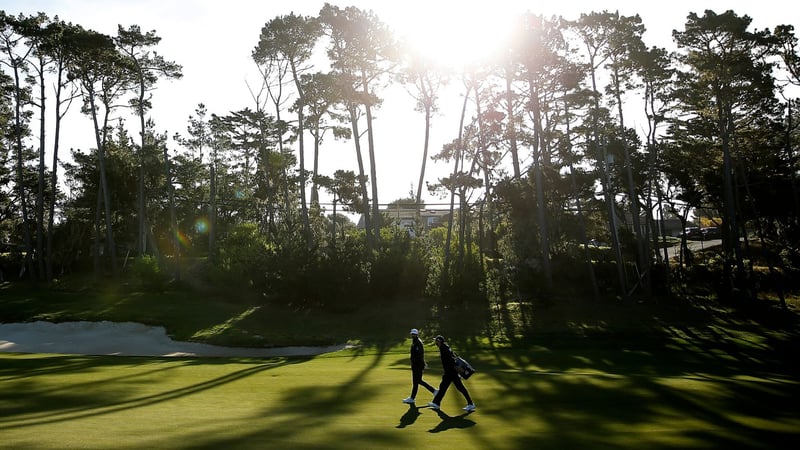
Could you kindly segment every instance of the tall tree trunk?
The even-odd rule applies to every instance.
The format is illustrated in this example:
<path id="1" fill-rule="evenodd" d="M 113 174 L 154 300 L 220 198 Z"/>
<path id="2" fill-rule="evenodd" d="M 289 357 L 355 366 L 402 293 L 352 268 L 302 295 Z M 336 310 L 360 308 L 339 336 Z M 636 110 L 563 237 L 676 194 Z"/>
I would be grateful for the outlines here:
<path id="1" fill-rule="evenodd" d="M 40 103 L 40 140 L 39 153 L 37 190 L 36 211 L 36 257 L 39 277 L 46 277 L 46 256 L 44 252 L 44 221 L 45 185 L 45 148 L 46 126 L 46 101 L 44 73 L 44 67 L 40 66 L 38 70 L 41 105 Z M 54 172 L 57 168 L 53 167 Z"/>
<path id="2" fill-rule="evenodd" d="M 271 167 L 269 146 L 265 145 L 266 151 L 265 177 L 268 190 L 268 218 L 270 233 L 270 243 L 274 240 L 277 232 L 274 218 L 275 214 L 275 197 L 277 194 L 274 190 L 274 184 L 271 186 L 270 166 Z M 277 97 L 273 97 L 271 92 L 270 97 L 274 99 L 275 113 L 275 124 L 281 124 L 280 91 Z M 281 171 L 284 179 L 284 193 L 284 202 L 287 207 L 289 203 L 288 178 L 286 167 L 283 167 Z M 284 140 L 282 134 L 282 129 L 277 135 L 278 152 L 282 158 L 284 155 L 284 148 L 283 144 Z M 265 130 L 261 133 L 264 135 Z"/>
<path id="3" fill-rule="evenodd" d="M 431 103 L 426 101 L 424 105 L 425 109 L 425 127 L 423 151 L 423 157 L 422 157 L 420 174 L 418 182 L 417 191 L 415 200 L 416 204 L 416 212 L 418 218 L 420 214 L 421 204 L 422 186 L 424 182 L 424 178 L 426 169 L 426 164 L 428 156 L 431 115 Z M 424 83 L 423 77 L 420 77 L 420 82 Z"/>
<path id="4" fill-rule="evenodd" d="M 513 171 L 515 181 L 519 182 L 521 176 L 521 172 L 518 153 L 518 148 L 516 130 L 516 120 L 513 105 L 513 93 L 512 88 L 513 68 L 510 63 L 506 67 L 506 74 L 505 78 L 506 86 L 505 94 L 506 98 L 507 128 L 507 137 L 509 140 Z"/>
<path id="5" fill-rule="evenodd" d="M 23 236 L 26 253 L 24 267 L 28 272 L 28 276 L 35 287 L 37 283 L 37 277 L 35 273 L 32 258 L 34 251 L 28 215 L 27 197 L 25 192 L 24 179 L 24 155 L 22 141 L 22 120 L 21 91 L 19 69 L 16 65 L 13 65 L 14 78 L 15 82 L 14 95 L 15 108 L 14 119 L 14 132 L 17 155 L 16 167 L 17 175 L 17 185 L 22 217 Z"/>
<path id="6" fill-rule="evenodd" d="M 638 281 L 648 297 L 651 293 L 649 278 L 649 251 L 646 250 L 646 241 L 642 237 L 642 230 L 638 197 L 634 182 L 632 164 L 628 147 L 627 142 L 621 141 L 624 154 L 624 160 L 627 180 L 629 201 L 637 249 L 638 262 L 641 274 Z M 625 132 L 623 111 L 622 107 L 623 103 L 620 90 L 619 81 L 619 77 L 615 67 L 614 82 L 614 87 L 617 104 L 620 127 L 620 136 L 624 136 Z"/>
<path id="7" fill-rule="evenodd" d="M 654 155 L 651 164 L 651 170 L 650 183 L 654 188 L 656 195 L 656 206 L 658 209 L 658 215 L 661 219 L 658 228 L 658 232 L 654 238 L 655 249 L 659 248 L 657 238 L 660 234 L 661 240 L 660 244 L 663 249 L 663 255 L 665 275 L 665 282 L 668 290 L 671 290 L 672 283 L 671 282 L 671 265 L 669 255 L 669 247 L 667 244 L 667 237 L 665 227 L 665 218 L 663 205 L 664 201 L 664 194 L 658 181 L 655 177 L 657 172 L 655 168 L 658 159 L 657 152 L 657 147 L 654 142 L 652 146 Z M 648 198 L 652 197 L 653 188 L 651 188 L 651 194 Z"/>
<path id="8" fill-rule="evenodd" d="M 103 248 L 102 241 L 102 233 L 100 224 L 102 217 L 102 189 L 98 184 L 97 191 L 96 206 L 94 220 L 94 240 L 93 263 L 93 270 L 95 278 L 97 279 L 101 278 L 102 274 L 101 252 Z"/>
<path id="9" fill-rule="evenodd" d="M 336 237 L 337 205 L 337 189 L 333 189 L 333 206 L 332 225 L 331 242 L 335 253 L 336 251 Z"/>
<path id="10" fill-rule="evenodd" d="M 533 111 L 534 132 L 533 145 L 534 175 L 536 196 L 538 205 L 537 212 L 537 221 L 539 226 L 542 266 L 544 272 L 547 290 L 551 290 L 553 287 L 552 273 L 550 261 L 549 242 L 549 232 L 546 217 L 546 213 L 547 203 L 544 194 L 542 171 L 542 155 L 545 149 L 545 139 L 542 127 L 541 109 L 538 90 L 530 80 L 529 85 L 531 89 L 531 96 Z"/>
<path id="11" fill-rule="evenodd" d="M 312 241 L 309 217 L 306 193 L 305 153 L 304 144 L 305 127 L 304 108 L 305 110 L 304 97 L 305 99 L 303 88 L 300 82 L 298 71 L 294 60 L 290 60 L 290 65 L 298 96 L 297 112 L 298 118 L 298 158 L 300 173 L 299 191 L 301 202 L 301 212 L 303 224 L 303 232 L 307 248 L 312 248 Z"/>
<path id="12" fill-rule="evenodd" d="M 55 112 L 54 139 L 52 161 L 52 171 L 50 175 L 50 190 L 51 194 L 48 206 L 49 209 L 47 231 L 46 268 L 46 280 L 52 280 L 54 276 L 53 269 L 53 235 L 55 207 L 58 189 L 58 176 L 57 176 L 59 160 L 60 135 L 62 118 L 61 105 L 63 66 L 59 64 L 57 75 L 57 80 L 55 98 Z"/>
<path id="13" fill-rule="evenodd" d="M 117 271 L 116 250 L 113 235 L 113 222 L 111 214 L 110 199 L 110 195 L 108 187 L 105 163 L 106 127 L 108 120 L 109 113 L 107 105 L 106 105 L 101 137 L 101 129 L 98 123 L 94 93 L 90 92 L 90 103 L 95 133 L 96 142 L 98 149 L 98 161 L 100 176 L 100 186 L 105 217 L 106 229 L 106 245 L 108 248 L 111 268 L 113 277 L 117 277 Z"/>
<path id="14" fill-rule="evenodd" d="M 312 247 L 310 224 L 307 200 L 306 195 L 306 177 L 305 162 L 304 139 L 304 129 L 303 125 L 298 125 L 298 147 L 299 177 L 299 191 L 301 203 L 301 217 L 303 224 L 303 234 L 308 248 Z M 298 106 L 298 123 L 304 122 L 303 105 Z"/>
<path id="15" fill-rule="evenodd" d="M 474 91 L 477 111 L 478 125 L 478 131 L 481 165 L 483 170 L 485 190 L 485 200 L 488 211 L 488 229 L 486 234 L 488 241 L 489 252 L 492 257 L 496 257 L 496 245 L 494 233 L 494 205 L 492 198 L 490 172 L 490 162 L 487 156 L 487 150 L 484 139 L 483 122 L 482 112 L 479 91 L 476 87 Z"/>
<path id="16" fill-rule="evenodd" d="M 209 219 L 208 254 L 209 260 L 212 264 L 216 262 L 216 244 L 215 240 L 216 234 L 216 218 L 217 214 L 216 203 L 216 192 L 217 188 L 216 169 L 217 151 L 215 147 L 212 151 L 212 156 L 210 166 L 210 194 L 208 210 Z"/>
<path id="17" fill-rule="evenodd" d="M 610 177 L 610 163 L 608 157 L 607 144 L 604 139 L 600 144 L 602 159 L 601 167 L 602 169 L 602 184 L 604 192 L 604 196 L 609 217 L 610 236 L 612 243 L 612 250 L 614 251 L 617 270 L 618 281 L 622 298 L 627 299 L 628 297 L 627 285 L 624 267 L 624 262 L 621 250 L 618 231 L 617 217 L 614 197 L 610 190 L 612 185 Z"/>
<path id="18" fill-rule="evenodd" d="M 723 269 L 726 289 L 726 295 L 730 300 L 733 293 L 734 285 L 734 277 L 732 271 L 732 264 L 736 264 L 739 278 L 744 275 L 743 264 L 740 254 L 740 247 L 733 186 L 733 168 L 731 158 L 730 142 L 731 138 L 729 124 L 730 126 L 729 112 L 724 111 L 723 105 L 718 105 L 718 112 L 719 128 L 721 133 L 723 157 L 723 199 L 724 203 L 723 214 L 723 241 L 724 265 Z"/>
<path id="19" fill-rule="evenodd" d="M 175 259 L 174 266 L 174 278 L 179 281 L 181 278 L 181 251 L 179 238 L 180 234 L 177 222 L 177 217 L 175 208 L 174 191 L 174 185 L 172 179 L 171 165 L 167 147 L 165 144 L 163 147 L 163 153 L 165 168 L 165 179 L 167 184 L 167 188 L 170 214 L 171 240 L 173 248 L 173 254 Z"/>
<path id="20" fill-rule="evenodd" d="M 458 223 L 458 236 L 457 249 L 458 247 L 457 259 L 455 267 L 457 273 L 461 273 L 464 268 L 466 240 L 465 237 L 465 227 L 468 220 L 468 206 L 466 203 L 466 193 L 464 187 L 459 187 L 458 202 L 459 200 Z"/>
<path id="21" fill-rule="evenodd" d="M 466 266 L 467 257 L 471 256 L 471 242 L 470 235 L 471 212 L 467 201 L 466 188 L 461 188 L 461 194 L 459 200 L 460 205 L 459 218 L 459 252 L 458 267 L 459 273 L 463 273 Z"/>
<path id="22" fill-rule="evenodd" d="M 598 115 L 600 110 L 599 99 L 600 95 L 597 88 L 596 73 L 596 69 L 593 57 L 590 63 L 590 72 L 592 87 L 592 92 L 595 93 L 594 107 L 594 111 L 592 115 L 592 132 L 594 137 L 595 149 L 600 151 L 601 157 L 600 165 L 601 169 L 601 183 L 608 212 L 608 219 L 609 231 L 612 242 L 612 247 L 615 257 L 619 287 L 622 298 L 627 299 L 628 295 L 625 277 L 624 264 L 618 236 L 617 221 L 613 195 L 610 191 L 611 187 L 610 178 L 608 167 L 608 160 L 607 149 L 605 139 L 601 139 L 599 134 Z"/>
<path id="23" fill-rule="evenodd" d="M 578 218 L 580 238 L 584 252 L 584 257 L 587 270 L 592 287 L 593 297 L 595 301 L 599 300 L 599 289 L 597 283 L 594 267 L 592 263 L 591 253 L 588 248 L 588 238 L 586 232 L 585 218 L 582 209 L 582 205 L 576 179 L 574 166 L 570 157 L 569 160 L 569 166 L 571 185 L 575 201 Z M 567 142 L 569 143 L 571 153 L 571 129 L 569 121 L 569 105 L 565 92 L 564 99 L 565 125 Z"/>
<path id="24" fill-rule="evenodd" d="M 144 181 L 144 166 L 146 139 L 146 127 L 144 105 L 143 107 L 145 90 L 142 86 L 139 91 L 138 106 L 137 110 L 140 124 L 140 146 L 138 154 L 138 193 L 137 197 L 138 215 L 138 230 L 137 239 L 139 246 L 138 251 L 140 255 L 145 255 L 147 246 L 146 243 L 147 238 L 145 231 L 146 216 Z"/>
<path id="25" fill-rule="evenodd" d="M 375 155 L 374 132 L 372 109 L 370 104 L 366 102 L 365 106 L 367 126 L 368 149 L 370 160 L 370 174 L 371 178 L 370 182 L 372 194 L 372 213 L 374 236 L 374 242 L 377 249 L 380 245 L 380 236 L 381 218 L 379 208 L 377 173 L 377 163 Z M 361 77 L 363 92 L 367 100 L 370 96 L 366 74 L 362 69 Z"/>
<path id="26" fill-rule="evenodd" d="M 479 244 L 478 249 L 481 272 L 486 272 L 486 268 L 485 261 L 486 257 L 483 244 L 482 246 L 483 237 L 485 234 L 484 218 L 485 204 L 484 200 L 480 205 L 478 213 L 478 228 Z M 496 255 L 492 255 L 493 259 Z"/>
<path id="27" fill-rule="evenodd" d="M 274 200 L 275 196 L 274 189 L 274 185 L 272 181 L 272 171 L 271 156 L 272 152 L 269 145 L 264 141 L 269 132 L 264 126 L 264 122 L 265 112 L 258 107 L 258 111 L 260 119 L 259 124 L 260 131 L 259 142 L 259 150 L 262 156 L 264 181 L 266 189 L 266 226 L 263 225 L 263 218 L 262 225 L 269 242 L 273 242 L 275 238 L 274 210 Z M 282 141 L 279 136 L 278 141 Z"/>
<path id="28" fill-rule="evenodd" d="M 445 287 L 448 283 L 450 271 L 450 253 L 454 215 L 455 192 L 456 187 L 454 183 L 450 188 L 450 195 L 449 216 L 444 253 L 441 286 Z M 466 84 L 467 89 L 464 95 L 464 101 L 462 105 L 462 109 L 459 124 L 459 129 L 454 160 L 453 173 L 452 171 L 453 178 L 452 182 L 455 183 L 459 170 L 459 165 L 461 157 L 461 153 L 463 148 L 463 131 L 467 105 L 469 98 L 469 94 L 472 88 L 471 84 Z"/>
<path id="29" fill-rule="evenodd" d="M 364 170 L 364 166 L 360 141 L 360 135 L 358 123 L 358 118 L 356 112 L 356 106 L 352 104 L 348 106 L 348 111 L 350 116 L 358 165 L 359 171 L 359 182 L 364 210 L 363 213 L 366 238 L 367 245 L 370 249 L 374 249 L 375 245 L 373 241 L 373 231 L 371 226 L 370 207 L 369 196 L 366 185 L 366 176 Z"/>
<path id="30" fill-rule="evenodd" d="M 792 102 L 788 100 L 787 105 L 787 111 L 785 139 L 785 149 L 787 161 L 791 163 L 795 160 L 793 152 L 792 137 L 792 131 L 794 128 Z M 790 170 L 789 173 L 792 190 L 793 205 L 794 207 L 792 216 L 794 217 L 795 225 L 800 219 L 800 194 L 798 194 L 797 177 L 797 170 Z"/>
<path id="31" fill-rule="evenodd" d="M 665 265 L 666 284 L 669 290 L 671 287 L 671 265 L 669 255 L 669 247 L 667 244 L 666 230 L 664 228 L 665 223 L 663 205 L 664 200 L 662 191 L 657 188 L 657 202 L 659 213 L 661 220 L 660 233 L 661 231 L 661 244 L 663 248 Z"/>
<path id="32" fill-rule="evenodd" d="M 648 132 L 646 138 L 646 144 L 649 151 L 647 184 L 648 188 L 647 202 L 650 218 L 653 223 L 653 244 L 656 254 L 662 260 L 659 248 L 663 248 L 663 260 L 666 289 L 671 290 L 671 282 L 669 250 L 665 228 L 665 221 L 663 205 L 664 196 L 659 178 L 658 164 L 660 159 L 657 132 L 660 121 L 661 111 L 657 110 L 655 102 L 657 97 L 654 87 L 649 83 L 645 83 L 644 114 L 648 119 Z M 654 192 L 656 199 L 656 205 L 652 204 Z M 655 217 L 660 217 L 659 221 L 655 221 Z M 652 291 L 652 277 L 650 283 Z M 662 241 L 659 243 L 659 236 Z"/>
<path id="33" fill-rule="evenodd" d="M 319 159 L 320 139 L 321 141 L 320 133 L 319 120 L 316 120 L 314 126 L 313 134 L 314 140 L 314 145 L 313 168 L 312 177 L 311 198 L 310 200 L 312 205 L 319 205 L 319 189 L 317 179 L 319 172 Z"/>

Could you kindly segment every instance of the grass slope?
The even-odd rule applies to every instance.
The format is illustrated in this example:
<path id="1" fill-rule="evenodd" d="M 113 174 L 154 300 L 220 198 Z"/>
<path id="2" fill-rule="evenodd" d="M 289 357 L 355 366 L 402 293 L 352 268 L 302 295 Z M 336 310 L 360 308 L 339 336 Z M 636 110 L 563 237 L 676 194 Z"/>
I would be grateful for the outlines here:
<path id="1" fill-rule="evenodd" d="M 463 399 L 455 389 L 448 392 L 439 413 L 424 407 L 429 397 L 421 392 L 419 408 L 400 403 L 409 392 L 410 374 L 405 347 L 357 349 L 311 358 L 235 359 L 187 359 L 0 354 L 0 447 L 17 449 L 64 448 L 286 448 L 309 449 L 396 448 L 466 449 L 581 448 L 637 449 L 646 448 L 797 448 L 800 443 L 800 416 L 796 402 L 800 395 L 800 383 L 792 370 L 750 360 L 750 355 L 715 352 L 707 355 L 686 350 L 654 352 L 607 349 L 507 349 L 472 353 L 469 358 L 480 371 L 466 383 L 479 408 L 472 414 L 462 413 Z M 425 378 L 438 382 L 438 365 L 432 362 Z"/>

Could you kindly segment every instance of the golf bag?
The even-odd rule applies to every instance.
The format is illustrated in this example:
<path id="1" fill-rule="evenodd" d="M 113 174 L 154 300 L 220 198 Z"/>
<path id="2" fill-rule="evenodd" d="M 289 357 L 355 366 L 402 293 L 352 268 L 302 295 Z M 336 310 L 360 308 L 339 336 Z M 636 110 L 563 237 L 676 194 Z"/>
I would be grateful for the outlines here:
<path id="1" fill-rule="evenodd" d="M 455 357 L 455 366 L 456 370 L 463 379 L 467 379 L 476 371 L 469 363 L 469 362 L 457 355 Z"/>

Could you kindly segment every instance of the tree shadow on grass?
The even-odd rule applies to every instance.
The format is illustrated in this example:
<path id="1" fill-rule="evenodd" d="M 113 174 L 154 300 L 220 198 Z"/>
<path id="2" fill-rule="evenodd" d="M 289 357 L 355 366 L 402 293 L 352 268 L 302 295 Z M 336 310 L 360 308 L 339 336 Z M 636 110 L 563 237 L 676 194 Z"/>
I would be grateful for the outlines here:
<path id="1" fill-rule="evenodd" d="M 796 357 L 800 334 L 796 317 L 782 317 L 773 328 L 728 311 L 719 313 L 708 307 L 685 305 L 670 310 L 671 304 L 650 309 L 636 305 L 622 305 L 627 308 L 641 308 L 626 318 L 623 310 L 613 327 L 593 328 L 591 321 L 576 322 L 577 331 L 540 331 L 536 322 L 519 330 L 520 321 L 500 312 L 495 318 L 499 329 L 514 331 L 504 335 L 487 331 L 489 346 L 498 351 L 486 351 L 486 344 L 469 336 L 450 339 L 455 349 L 467 357 L 478 371 L 477 377 L 489 377 L 508 395 L 502 408 L 491 412 L 512 424 L 519 414 L 533 418 L 539 430 L 509 438 L 515 448 L 762 448 L 797 448 L 800 434 L 793 430 L 800 421 L 794 401 L 800 393 L 800 385 L 795 381 L 800 372 Z M 693 317 L 679 317 L 686 312 Z"/>
<path id="2" fill-rule="evenodd" d="M 328 386 L 301 386 L 283 393 L 284 400 L 279 403 L 287 405 L 277 412 L 285 414 L 306 414 L 310 411 L 321 410 L 345 413 L 358 406 L 351 399 L 370 395 L 372 388 L 366 385 L 364 381 L 368 374 L 378 367 L 386 354 L 385 349 L 376 351 L 369 364 L 355 374 L 349 379 L 340 384 Z M 271 409 L 264 414 L 273 414 L 277 411 Z M 355 358 L 351 356 L 351 361 Z M 308 420 L 313 420 L 310 416 Z"/>
<path id="3" fill-rule="evenodd" d="M 97 366 L 97 359 L 102 357 L 71 355 L 48 356 L 42 355 L 17 357 L 11 354 L 7 356 L 0 355 L 0 360 L 4 361 L 0 367 L 0 379 L 7 381 L 18 379 L 33 378 L 43 375 L 48 375 L 80 373 Z M 111 360 L 108 364 L 115 364 L 126 365 L 131 364 L 131 360 L 138 357 L 131 357 L 131 359 L 115 361 Z"/>
<path id="4" fill-rule="evenodd" d="M 292 448 L 319 448 L 320 443 L 303 443 L 298 433 L 298 424 L 302 424 L 302 429 L 312 429 L 325 428 L 331 430 L 325 435 L 326 448 L 364 448 L 364 446 L 376 448 L 387 448 L 402 445 L 405 439 L 414 440 L 410 437 L 402 437 L 384 429 L 360 432 L 356 437 L 348 427 L 339 428 L 331 427 L 330 422 L 338 418 L 349 417 L 354 411 L 362 406 L 356 399 L 369 397 L 375 393 L 375 389 L 366 382 L 368 375 L 374 370 L 384 365 L 383 361 L 387 350 L 381 346 L 372 354 L 367 354 L 363 349 L 354 351 L 363 358 L 372 358 L 367 364 L 349 377 L 334 376 L 338 381 L 332 384 L 316 385 L 302 385 L 281 392 L 281 398 L 265 408 L 261 414 L 274 422 L 262 429 L 235 437 L 207 438 L 204 442 L 188 444 L 185 448 L 200 449 L 234 448 L 259 446 L 265 448 L 283 448 L 290 442 Z M 415 405 L 411 407 L 395 428 L 401 428 L 414 422 L 419 412 Z M 352 361 L 356 357 L 344 355 L 340 357 Z"/>
<path id="5" fill-rule="evenodd" d="M 210 390 L 254 375 L 262 371 L 300 362 L 306 359 L 294 359 L 274 358 L 218 377 L 179 388 L 148 395 L 132 396 L 122 388 L 110 393 L 107 388 L 93 395 L 86 395 L 85 388 L 91 393 L 98 380 L 94 379 L 65 387 L 53 388 L 49 382 L 41 389 L 33 376 L 6 384 L 0 392 L 0 404 L 17 405 L 12 408 L 0 408 L 0 427 L 9 429 L 49 424 L 111 414 L 126 410 L 145 407 Z M 90 370 L 115 373 L 113 367 L 124 365 L 128 366 L 135 362 L 139 364 L 163 361 L 158 358 L 96 357 L 67 357 L 63 358 L 42 358 L 40 363 L 44 366 L 35 371 L 41 375 L 57 373 L 61 375 L 83 374 Z M 230 363 L 232 360 L 186 359 L 180 363 L 148 370 L 139 370 L 132 374 L 102 379 L 103 383 L 113 381 L 109 385 L 120 383 L 127 379 L 143 377 L 159 372 L 174 370 L 186 365 L 199 364 Z M 24 365 L 33 368 L 37 360 L 27 360 Z M 59 368 L 58 361 L 63 361 L 64 366 Z"/>
<path id="6" fill-rule="evenodd" d="M 796 408 L 791 399 L 796 397 L 799 387 L 796 383 L 783 385 L 746 380 L 709 379 L 701 377 L 651 377 L 638 375 L 566 374 L 529 376 L 529 383 L 517 376 L 515 384 L 517 392 L 529 384 L 530 398 L 517 397 L 517 402 L 496 413 L 501 417 L 525 409 L 542 432 L 524 433 L 514 437 L 514 448 L 617 448 L 673 449 L 678 448 L 719 448 L 784 449 L 796 448 L 800 434 L 791 427 L 799 421 L 791 412 Z"/>

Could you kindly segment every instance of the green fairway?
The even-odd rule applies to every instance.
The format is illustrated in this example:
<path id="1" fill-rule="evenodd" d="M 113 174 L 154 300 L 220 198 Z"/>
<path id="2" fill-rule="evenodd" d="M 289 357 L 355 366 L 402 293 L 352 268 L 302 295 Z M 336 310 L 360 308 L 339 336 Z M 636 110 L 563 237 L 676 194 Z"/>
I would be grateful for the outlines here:
<path id="1" fill-rule="evenodd" d="M 418 408 L 400 403 L 410 390 L 410 373 L 405 345 L 386 349 L 354 349 L 312 358 L 238 359 L 146 358 L 0 354 L 0 447 L 18 449 L 61 448 L 281 448 L 321 449 L 403 448 L 460 449 L 584 448 L 635 449 L 670 448 L 800 448 L 799 384 L 794 368 L 781 369 L 783 361 L 753 361 L 758 353 L 679 350 L 648 351 L 595 348 L 581 350 L 537 348 L 475 351 L 468 356 L 479 372 L 466 382 L 479 409 L 471 414 L 462 413 L 463 397 L 451 388 L 438 413 L 426 407 L 428 395 L 420 392 Z M 438 364 L 433 363 L 425 378 L 438 384 Z"/>
<path id="2" fill-rule="evenodd" d="M 426 301 L 383 301 L 346 314 L 291 310 L 182 292 L 143 295 L 116 290 L 43 292 L 3 288 L 0 315 L 7 321 L 132 321 L 162 325 L 177 339 L 226 345 L 309 345 L 358 342 L 364 346 L 316 357 L 252 359 L 0 354 L 0 448 L 19 449 L 203 448 L 346 449 L 668 449 L 703 448 L 800 449 L 800 372 L 796 358 L 800 340 L 796 315 L 764 308 L 744 314 L 716 303 L 672 298 L 633 304 L 608 299 L 596 304 L 571 298 L 549 303 L 509 303 L 487 314 L 484 307 L 440 308 Z M 421 326 L 428 349 L 426 380 L 436 386 L 442 371 L 430 337 L 441 332 L 479 371 L 466 382 L 478 409 L 465 415 L 463 398 L 453 388 L 446 395 L 440 413 L 425 407 L 431 396 L 421 391 L 417 408 L 400 403 L 410 393 L 411 375 L 406 335 L 410 326 Z"/>

